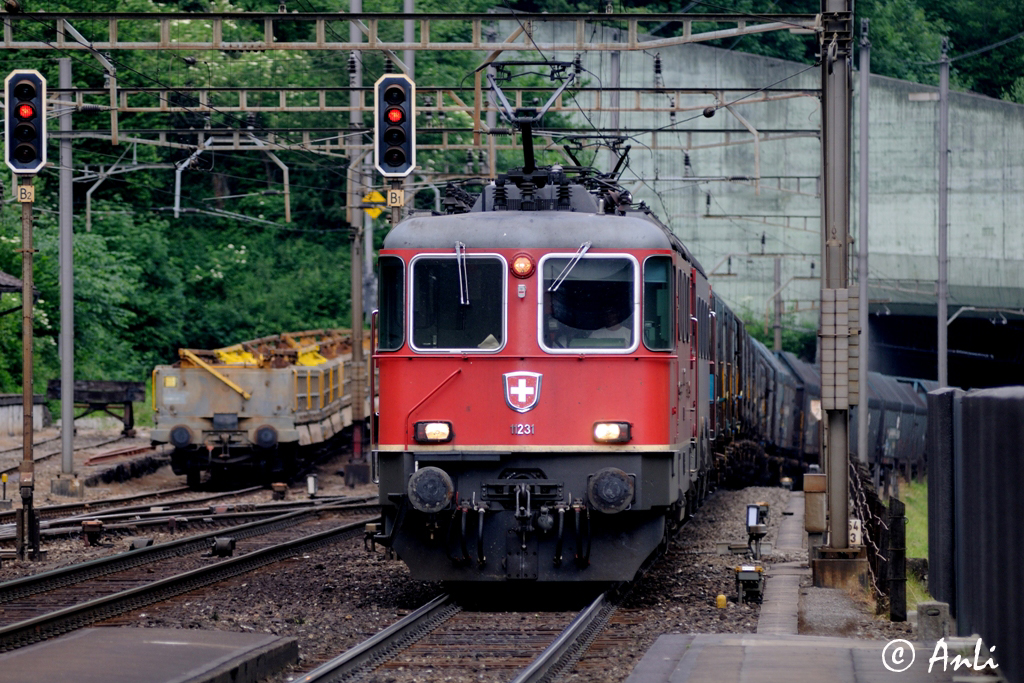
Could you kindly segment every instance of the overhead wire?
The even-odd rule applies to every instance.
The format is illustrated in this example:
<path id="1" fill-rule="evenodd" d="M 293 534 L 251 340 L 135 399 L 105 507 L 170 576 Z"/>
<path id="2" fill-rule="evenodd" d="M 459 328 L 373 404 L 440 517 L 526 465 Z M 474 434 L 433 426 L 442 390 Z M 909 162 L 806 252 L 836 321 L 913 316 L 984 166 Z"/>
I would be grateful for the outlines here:
<path id="1" fill-rule="evenodd" d="M 739 103 L 748 98 L 798 76 L 819 65 L 812 64 L 794 73 L 784 77 L 768 85 L 749 92 L 729 102 L 710 107 L 714 111 Z M 665 214 L 669 215 L 666 200 L 662 193 L 656 189 L 642 176 L 635 171 L 627 158 L 623 171 L 628 171 L 640 182 L 657 197 Z M 536 43 L 531 33 L 527 31 L 515 11 L 509 4 L 507 0 L 501 0 L 525 33 L 542 59 L 546 62 L 551 62 Z M 594 123 L 577 99 L 571 89 L 567 91 L 588 124 L 600 135 L 605 135 Z M 703 112 L 659 128 L 653 132 L 659 132 L 705 116 Z M 642 146 L 654 157 L 654 150 L 648 145 L 640 140 L 637 134 L 623 136 Z M 699 4 L 715 7 L 709 3 L 701 2 L 691 2 L 687 9 Z M 596 77 L 603 88 L 600 77 L 588 69 L 581 69 Z M 745 15 L 757 18 L 767 18 L 762 15 L 752 14 Z"/>
<path id="2" fill-rule="evenodd" d="M 278 223 L 253 217 L 227 214 L 220 214 L 223 218 L 237 220 L 254 222 L 270 228 L 290 232 L 335 234 L 349 230 L 347 225 L 340 225 L 335 229 L 318 229 L 297 227 L 290 224 Z M 173 198 L 176 194 L 169 190 L 122 176 L 117 179 L 121 183 L 133 187 L 146 190 Z M 209 207 L 201 204 L 194 204 L 183 209 L 184 213 L 199 212 L 210 212 Z M 173 207 L 152 207 L 149 212 L 158 213 L 173 210 Z M 36 206 L 43 212 L 57 212 L 54 210 L 50 210 L 40 202 Z M 53 163 L 52 168 L 59 171 L 65 169 L 58 163 Z M 192 203 L 193 199 L 186 197 L 181 197 L 182 200 Z M 133 211 L 136 215 L 141 212 Z M 76 170 L 71 167 L 72 173 Z"/>
<path id="3" fill-rule="evenodd" d="M 121 61 L 117 60 L 110 56 L 102 55 L 109 61 L 117 67 L 122 68 L 171 92 L 189 100 L 198 102 L 195 97 L 142 72 Z M 99 73 L 106 74 L 106 70 L 97 67 L 90 62 L 78 59 L 69 51 L 59 47 L 44 38 L 37 35 L 36 40 L 73 59 L 77 63 Z M 281 136 L 292 144 L 298 144 L 298 150 L 292 148 L 275 141 L 263 141 L 282 150 L 297 152 L 304 155 L 315 154 L 316 150 L 306 147 L 304 143 L 296 143 L 285 136 Z M 206 108 L 234 122 L 245 125 L 249 123 L 229 112 L 224 112 L 207 103 Z M 81 45 L 93 54 L 101 54 L 93 46 L 65 33 L 65 37 Z M 345 177 L 338 169 L 330 165 L 323 165 L 328 171 L 338 176 Z M 193 109 L 185 105 L 177 104 L 190 113 L 204 115 L 204 111 Z M 43 20 L 33 17 L 30 13 L 23 15 L 48 28 L 48 24 Z M 317 163 L 322 164 L 322 160 L 317 157 L 313 157 Z"/>
<path id="4" fill-rule="evenodd" d="M 314 156 L 315 150 L 305 147 L 304 143 L 298 143 L 301 149 L 296 150 L 275 141 L 263 140 L 265 144 L 281 149 L 296 152 L 308 159 L 312 160 L 315 167 L 324 169 L 347 180 L 347 176 L 342 174 L 337 168 L 329 164 L 325 164 L 321 158 Z M 186 93 L 153 77 L 149 76 L 126 64 L 107 55 L 102 55 L 118 68 L 123 68 L 173 93 L 192 101 L 196 101 L 195 96 Z M 34 38 L 73 60 L 77 64 L 98 73 L 107 74 L 106 70 L 98 67 L 88 60 L 79 59 L 71 51 L 59 47 L 37 34 Z M 224 112 L 211 105 L 206 105 L 207 109 L 217 113 L 232 121 L 247 124 L 249 123 L 229 112 Z M 76 38 L 69 36 L 73 40 L 84 47 L 92 54 L 99 54 L 98 50 Z M 205 116 L 207 112 L 194 109 L 179 103 L 180 107 L 189 113 Z M 364 189 L 373 190 L 373 186 L 357 180 L 356 184 Z M 47 27 L 46 22 L 32 17 L 28 18 Z M 284 139 L 296 144 L 286 136 L 282 135 Z M 365 135 L 364 131 L 352 135 Z M 254 134 L 259 129 L 254 129 Z M 207 171 L 211 169 L 200 169 Z"/>

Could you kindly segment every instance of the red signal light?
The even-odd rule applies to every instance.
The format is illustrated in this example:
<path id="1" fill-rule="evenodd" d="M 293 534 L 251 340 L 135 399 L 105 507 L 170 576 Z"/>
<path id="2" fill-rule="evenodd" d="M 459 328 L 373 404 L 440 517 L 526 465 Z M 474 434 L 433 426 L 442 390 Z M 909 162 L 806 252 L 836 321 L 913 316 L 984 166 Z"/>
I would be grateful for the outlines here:
<path id="1" fill-rule="evenodd" d="M 386 117 L 390 124 L 401 124 L 405 119 L 405 114 L 403 110 L 399 108 L 389 108 L 386 112 Z"/>
<path id="2" fill-rule="evenodd" d="M 17 116 L 22 119 L 29 119 L 35 117 L 35 111 L 33 106 L 29 104 L 20 104 L 17 108 Z"/>

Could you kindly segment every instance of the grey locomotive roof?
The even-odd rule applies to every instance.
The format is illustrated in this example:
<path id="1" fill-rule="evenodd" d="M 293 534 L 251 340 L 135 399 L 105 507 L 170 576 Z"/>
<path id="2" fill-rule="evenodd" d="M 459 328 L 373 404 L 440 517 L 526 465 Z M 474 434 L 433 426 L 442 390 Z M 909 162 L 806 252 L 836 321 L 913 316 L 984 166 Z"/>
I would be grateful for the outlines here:
<path id="1" fill-rule="evenodd" d="M 574 252 L 585 242 L 589 241 L 593 249 L 674 249 L 682 254 L 703 273 L 701 266 L 676 237 L 642 215 L 622 215 L 553 211 L 489 211 L 437 216 L 415 216 L 402 221 L 384 239 L 384 249 L 426 249 L 453 250 L 457 240 L 470 249 L 526 248 L 559 249 Z"/>
<path id="2" fill-rule="evenodd" d="M 657 225 L 641 217 L 559 211 L 490 211 L 438 216 L 416 216 L 403 221 L 386 236 L 384 246 L 389 249 L 416 248 L 453 249 L 456 241 L 461 241 L 470 249 L 530 247 L 576 251 L 584 242 L 591 241 L 591 248 L 636 249 L 672 249 L 669 235 Z"/>

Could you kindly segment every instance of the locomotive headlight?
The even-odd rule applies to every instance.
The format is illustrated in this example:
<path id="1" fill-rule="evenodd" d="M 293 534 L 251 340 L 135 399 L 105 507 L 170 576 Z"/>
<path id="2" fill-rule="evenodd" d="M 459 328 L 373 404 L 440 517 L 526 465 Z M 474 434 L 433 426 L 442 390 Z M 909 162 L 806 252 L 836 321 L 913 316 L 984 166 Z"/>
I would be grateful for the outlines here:
<path id="1" fill-rule="evenodd" d="M 514 257 L 510 267 L 512 273 L 515 277 L 523 279 L 529 278 L 533 274 L 535 267 L 534 262 L 528 254 L 519 254 Z"/>
<path id="2" fill-rule="evenodd" d="M 631 440 L 631 425 L 627 422 L 599 422 L 594 425 L 593 433 L 595 441 L 603 443 L 624 443 Z"/>
<path id="3" fill-rule="evenodd" d="M 454 435 L 451 422 L 437 421 L 431 422 L 417 422 L 414 426 L 414 440 L 421 443 L 445 443 L 451 441 Z"/>

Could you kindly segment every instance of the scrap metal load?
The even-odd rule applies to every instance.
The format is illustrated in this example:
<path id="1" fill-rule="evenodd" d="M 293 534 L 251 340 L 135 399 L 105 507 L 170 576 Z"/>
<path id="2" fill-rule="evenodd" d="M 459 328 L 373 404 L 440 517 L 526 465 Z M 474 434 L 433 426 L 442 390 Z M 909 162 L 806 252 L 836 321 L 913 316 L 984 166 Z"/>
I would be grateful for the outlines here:
<path id="1" fill-rule="evenodd" d="M 180 349 L 178 363 L 156 367 L 152 374 L 154 420 L 151 441 L 173 445 L 172 466 L 174 473 L 186 475 L 190 486 L 198 485 L 204 470 L 217 478 L 237 478 L 247 475 L 267 480 L 291 476 L 311 451 L 335 438 L 352 420 L 352 343 L 348 330 L 315 330 L 270 336 L 215 350 Z"/>

